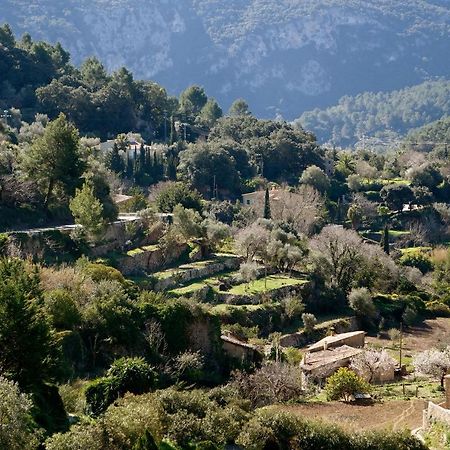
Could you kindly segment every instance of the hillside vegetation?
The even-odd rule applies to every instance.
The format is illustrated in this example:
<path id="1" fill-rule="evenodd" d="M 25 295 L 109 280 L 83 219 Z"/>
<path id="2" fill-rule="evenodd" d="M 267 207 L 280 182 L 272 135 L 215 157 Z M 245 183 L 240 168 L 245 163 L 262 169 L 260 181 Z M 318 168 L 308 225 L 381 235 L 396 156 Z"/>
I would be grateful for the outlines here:
<path id="1" fill-rule="evenodd" d="M 450 114 L 450 81 L 446 80 L 427 82 L 414 86 L 391 92 L 366 92 L 353 96 L 345 96 L 340 99 L 337 105 L 322 109 L 317 108 L 302 114 L 296 122 L 315 133 L 320 142 L 328 142 L 340 146 L 350 146 L 362 139 L 363 135 L 370 137 L 378 137 L 382 139 L 394 139 L 401 138 L 413 129 L 437 120 L 444 116 Z"/>

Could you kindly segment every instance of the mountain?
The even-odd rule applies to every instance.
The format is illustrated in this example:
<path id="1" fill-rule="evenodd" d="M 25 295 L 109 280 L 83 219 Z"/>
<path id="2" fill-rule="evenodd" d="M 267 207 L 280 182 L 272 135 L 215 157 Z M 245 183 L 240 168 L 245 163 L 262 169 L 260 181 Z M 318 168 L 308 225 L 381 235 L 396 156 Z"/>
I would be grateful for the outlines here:
<path id="1" fill-rule="evenodd" d="M 344 95 L 353 95 L 365 91 L 384 91 L 398 89 L 440 76 L 450 76 L 448 42 L 450 27 L 450 6 L 448 0 L 433 1 L 413 0 L 278 0 L 64 0 L 2 0 L 1 20 L 10 24 L 17 34 L 29 32 L 33 38 L 62 43 L 71 53 L 74 62 L 78 64 L 88 56 L 97 55 L 111 71 L 125 64 L 138 78 L 152 79 L 168 87 L 171 93 L 178 94 L 189 84 L 200 84 L 226 108 L 234 98 L 243 97 L 247 99 L 253 112 L 261 116 L 272 117 L 279 114 L 288 119 L 296 117 L 304 111 L 333 104 Z"/>
<path id="2" fill-rule="evenodd" d="M 326 142 L 341 146 L 352 146 L 359 140 L 370 138 L 379 138 L 383 140 L 391 140 L 401 138 L 411 130 L 437 120 L 446 115 L 450 115 L 450 81 L 446 80 L 427 82 L 414 86 L 391 92 L 365 92 L 356 96 L 343 96 L 337 104 L 325 109 L 315 109 L 304 113 L 295 121 L 300 125 L 315 134 L 320 142 Z"/>

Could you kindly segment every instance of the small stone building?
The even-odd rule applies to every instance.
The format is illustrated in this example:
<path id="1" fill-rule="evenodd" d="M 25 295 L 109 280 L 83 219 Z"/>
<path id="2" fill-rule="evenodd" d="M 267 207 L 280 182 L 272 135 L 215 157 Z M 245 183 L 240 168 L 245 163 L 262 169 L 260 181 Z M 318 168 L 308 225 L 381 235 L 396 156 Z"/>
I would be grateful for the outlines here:
<path id="1" fill-rule="evenodd" d="M 222 335 L 221 337 L 223 350 L 227 356 L 233 359 L 239 360 L 240 362 L 249 364 L 254 363 L 258 363 L 261 361 L 262 357 L 256 346 L 247 343 L 242 341 L 231 335 Z"/>

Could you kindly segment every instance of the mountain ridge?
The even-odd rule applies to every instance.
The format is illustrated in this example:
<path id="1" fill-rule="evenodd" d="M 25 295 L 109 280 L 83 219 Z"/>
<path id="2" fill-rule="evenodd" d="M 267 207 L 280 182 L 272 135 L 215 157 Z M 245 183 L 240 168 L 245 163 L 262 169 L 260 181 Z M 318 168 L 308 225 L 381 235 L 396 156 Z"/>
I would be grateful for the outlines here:
<path id="1" fill-rule="evenodd" d="M 63 8 L 54 0 L 6 0 L 1 20 L 10 23 L 16 33 L 30 32 L 33 38 L 62 43 L 70 52 L 76 65 L 90 55 L 98 56 L 111 71 L 125 64 L 138 78 L 153 79 L 167 87 L 171 93 L 178 94 L 189 84 L 202 84 L 221 104 L 228 105 L 235 97 L 247 98 L 254 113 L 271 118 L 278 114 L 291 120 L 309 109 L 331 105 L 344 95 L 353 95 L 363 91 L 393 90 L 439 76 L 450 76 L 450 62 L 447 57 L 447 40 L 450 33 L 450 7 L 447 2 L 430 2 L 415 0 L 369 2 L 365 0 L 325 0 L 314 2 L 303 0 L 188 0 L 182 3 L 172 0 L 148 0 L 80 1 L 68 0 Z"/>

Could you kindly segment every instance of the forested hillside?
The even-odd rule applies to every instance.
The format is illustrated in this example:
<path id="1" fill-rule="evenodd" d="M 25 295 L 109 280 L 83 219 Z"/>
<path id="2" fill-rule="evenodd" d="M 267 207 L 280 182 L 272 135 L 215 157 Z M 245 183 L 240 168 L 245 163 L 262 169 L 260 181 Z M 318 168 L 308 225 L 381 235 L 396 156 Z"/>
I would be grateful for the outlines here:
<path id="1" fill-rule="evenodd" d="M 291 120 L 304 111 L 333 104 L 344 95 L 353 95 L 365 91 L 392 90 L 415 84 L 434 76 L 449 76 L 448 41 L 450 16 L 448 2 L 431 2 L 420 0 L 384 1 L 351 0 L 281 0 L 188 0 L 181 2 L 174 0 L 162 2 L 154 0 L 81 1 L 67 0 L 62 8 L 57 0 L 3 0 L 1 20 L 10 23 L 18 35 L 28 31 L 34 39 L 42 39 L 54 43 L 60 41 L 70 52 L 76 64 L 93 55 L 99 57 L 110 71 L 125 65 L 140 79 L 153 79 L 165 85 L 171 94 L 178 94 L 187 84 L 199 83 L 226 108 L 231 103 L 230 98 L 244 97 L 248 100 L 254 113 L 264 117 L 274 117 L 278 113 Z"/>
<path id="2" fill-rule="evenodd" d="M 450 81 L 443 80 L 428 82 L 396 91 L 388 92 L 366 92 L 353 97 L 345 96 L 340 99 L 338 104 L 322 110 L 317 108 L 302 114 L 296 122 L 315 133 L 320 142 L 328 142 L 340 146 L 351 146 L 364 137 L 376 137 L 389 140 L 401 138 L 407 134 L 410 130 L 437 120 L 446 115 L 450 114 Z"/>

